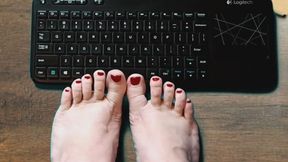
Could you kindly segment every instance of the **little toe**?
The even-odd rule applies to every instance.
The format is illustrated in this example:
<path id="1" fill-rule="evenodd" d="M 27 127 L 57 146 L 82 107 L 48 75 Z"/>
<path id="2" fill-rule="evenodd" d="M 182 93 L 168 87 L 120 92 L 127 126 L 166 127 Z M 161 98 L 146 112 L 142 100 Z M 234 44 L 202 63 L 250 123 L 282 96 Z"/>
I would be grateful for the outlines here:
<path id="1" fill-rule="evenodd" d="M 83 96 L 83 100 L 89 100 L 92 96 L 92 85 L 93 81 L 91 75 L 87 74 L 83 76 L 82 79 L 82 88 Z"/>
<path id="2" fill-rule="evenodd" d="M 73 104 L 77 104 L 81 102 L 82 100 L 82 83 L 81 79 L 76 79 L 72 84 L 72 90 L 73 100 Z"/>
<path id="3" fill-rule="evenodd" d="M 126 91 L 126 81 L 125 76 L 122 71 L 118 70 L 112 70 L 107 74 L 106 83 L 108 90 L 107 97 L 108 101 L 113 103 L 117 105 L 120 104 L 122 104 L 123 97 Z"/>
<path id="4" fill-rule="evenodd" d="M 106 81 L 105 83 L 106 77 L 106 75 L 104 71 L 102 70 L 98 70 L 94 72 L 94 98 L 97 100 L 102 100 L 104 98 L 105 92 L 105 87 Z"/>
<path id="5" fill-rule="evenodd" d="M 163 98 L 165 107 L 166 106 L 169 110 L 172 106 L 172 103 L 174 98 L 175 86 L 174 84 L 170 82 L 166 82 L 163 87 L 164 91 Z"/>
<path id="6" fill-rule="evenodd" d="M 127 94 L 129 102 L 130 112 L 132 113 L 135 111 L 137 111 L 137 109 L 146 105 L 147 104 L 147 100 L 145 96 L 146 88 L 145 80 L 144 79 L 142 75 L 138 74 L 134 74 L 130 76 L 129 76 L 127 80 Z"/>
<path id="7" fill-rule="evenodd" d="M 72 94 L 71 89 L 72 88 L 68 87 L 63 90 L 61 100 L 61 104 L 59 110 L 62 111 L 68 110 L 71 106 L 72 102 Z"/>
<path id="8" fill-rule="evenodd" d="M 151 99 L 151 104 L 155 106 L 159 106 L 162 102 L 161 95 L 162 97 L 162 79 L 160 77 L 156 76 L 155 76 L 150 79 L 150 83 Z"/>
<path id="9" fill-rule="evenodd" d="M 186 100 L 186 95 L 184 90 L 179 88 L 177 90 L 176 88 L 175 95 L 175 104 L 174 111 L 180 115 L 183 115 L 184 109 L 187 101 Z"/>

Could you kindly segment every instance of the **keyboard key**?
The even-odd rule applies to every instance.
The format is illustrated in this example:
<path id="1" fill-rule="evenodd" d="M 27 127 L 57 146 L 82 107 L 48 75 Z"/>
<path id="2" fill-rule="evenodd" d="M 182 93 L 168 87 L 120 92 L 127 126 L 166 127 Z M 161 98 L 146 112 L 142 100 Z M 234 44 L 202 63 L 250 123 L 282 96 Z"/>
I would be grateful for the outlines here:
<path id="1" fill-rule="evenodd" d="M 52 49 L 52 44 L 37 44 L 36 47 L 36 52 L 39 54 L 48 54 L 52 53 L 53 47 Z"/>
<path id="2" fill-rule="evenodd" d="M 111 55 L 115 55 L 115 45 L 110 44 L 108 45 L 104 45 L 104 55 L 106 56 Z"/>
<path id="3" fill-rule="evenodd" d="M 179 45 L 178 48 L 178 55 L 181 56 L 189 56 L 190 54 L 190 46 L 188 45 Z"/>
<path id="4" fill-rule="evenodd" d="M 99 43 L 100 37 L 99 38 L 99 33 L 97 32 L 90 32 L 89 35 L 89 42 L 94 43 Z"/>
<path id="5" fill-rule="evenodd" d="M 57 79 L 59 76 L 59 72 L 58 68 L 50 67 L 47 69 L 47 77 L 53 79 Z"/>
<path id="6" fill-rule="evenodd" d="M 62 42 L 63 38 L 63 36 L 61 32 L 52 32 L 52 42 L 55 43 L 53 42 L 57 43 Z"/>
<path id="7" fill-rule="evenodd" d="M 201 80 L 207 80 L 208 76 L 207 71 L 205 70 L 200 70 L 198 74 L 198 79 Z"/>
<path id="8" fill-rule="evenodd" d="M 43 18 L 44 19 L 48 17 L 48 15 L 47 11 L 43 10 L 44 11 L 37 11 L 37 18 Z"/>
<path id="9" fill-rule="evenodd" d="M 58 28 L 58 22 L 55 20 L 48 20 L 46 26 L 47 24 L 47 30 L 57 30 Z"/>
<path id="10" fill-rule="evenodd" d="M 70 67 L 71 65 L 72 60 L 71 56 L 67 55 L 63 56 L 60 57 L 61 61 L 61 66 L 64 67 Z"/>
<path id="11" fill-rule="evenodd" d="M 156 21 L 145 21 L 145 26 L 144 30 L 147 31 L 155 31 L 156 29 Z"/>
<path id="12" fill-rule="evenodd" d="M 183 70 L 179 69 L 174 69 L 173 72 L 173 77 L 172 75 L 173 79 L 180 81 L 183 81 L 184 77 L 184 73 Z"/>
<path id="13" fill-rule="evenodd" d="M 113 42 L 116 43 L 124 43 L 124 33 L 114 33 L 113 36 Z"/>
<path id="14" fill-rule="evenodd" d="M 79 54 L 85 54 L 83 55 L 87 54 L 90 54 L 90 45 L 88 44 L 80 44 L 79 49 Z"/>
<path id="15" fill-rule="evenodd" d="M 70 30 L 70 21 L 66 20 L 60 20 L 59 23 L 59 29 L 62 30 L 67 30 L 65 31 Z"/>
<path id="16" fill-rule="evenodd" d="M 64 35 L 64 42 L 74 42 L 75 40 L 75 36 L 73 32 L 65 32 Z"/>
<path id="17" fill-rule="evenodd" d="M 187 79 L 189 81 L 195 81 L 196 79 L 196 71 L 192 69 L 188 69 L 186 70 L 185 71 L 185 79 Z"/>
<path id="18" fill-rule="evenodd" d="M 163 33 L 162 36 L 163 42 L 167 44 L 172 44 L 174 41 L 174 35 L 171 33 Z"/>
<path id="19" fill-rule="evenodd" d="M 172 17 L 171 13 L 167 12 L 163 12 L 161 15 L 162 18 L 165 19 L 171 19 L 171 15 Z"/>
<path id="20" fill-rule="evenodd" d="M 136 19 L 137 19 L 137 13 L 135 12 L 129 12 L 127 13 L 128 19 L 133 19 L 131 20 Z"/>
<path id="21" fill-rule="evenodd" d="M 160 69 L 159 72 L 160 77 L 161 77 L 164 82 L 166 81 L 170 81 L 171 79 L 171 70 L 169 69 Z"/>
<path id="22" fill-rule="evenodd" d="M 92 14 L 94 15 L 94 19 L 103 19 L 104 17 L 104 13 L 101 11 L 96 11 Z"/>
<path id="23" fill-rule="evenodd" d="M 150 36 L 150 40 L 152 44 L 160 44 L 162 40 L 161 39 L 161 33 L 151 33 Z"/>
<path id="24" fill-rule="evenodd" d="M 116 16 L 117 21 L 118 20 L 122 20 L 126 18 L 126 12 L 122 11 L 123 12 L 116 12 L 116 15 L 115 13 Z"/>
<path id="25" fill-rule="evenodd" d="M 72 68 L 72 76 L 74 79 L 79 78 L 81 78 L 84 74 L 84 69 L 82 68 Z"/>
<path id="26" fill-rule="evenodd" d="M 35 70 L 35 74 L 37 78 L 41 78 L 42 79 L 46 78 L 46 74 L 47 72 L 46 68 L 36 68 Z"/>
<path id="27" fill-rule="evenodd" d="M 60 68 L 60 78 L 64 79 L 68 79 L 71 78 L 72 74 L 72 72 L 71 68 Z"/>
<path id="28" fill-rule="evenodd" d="M 95 29 L 98 31 L 105 31 L 107 26 L 106 21 L 96 21 L 95 25 Z"/>
<path id="29" fill-rule="evenodd" d="M 175 42 L 178 44 L 186 44 L 187 42 L 187 38 L 186 33 L 180 32 L 182 33 L 175 33 Z"/>
<path id="30" fill-rule="evenodd" d="M 194 20 L 194 13 L 190 12 L 186 12 L 188 13 L 184 13 L 184 19 L 189 20 Z"/>
<path id="31" fill-rule="evenodd" d="M 183 17 L 182 13 L 178 12 L 174 12 L 173 15 L 173 19 L 177 19 L 178 20 L 183 19 Z"/>
<path id="32" fill-rule="evenodd" d="M 73 56 L 73 66 L 76 67 L 83 67 L 84 65 L 84 57 L 82 56 Z"/>
<path id="33" fill-rule="evenodd" d="M 69 19 L 70 17 L 70 12 L 68 11 L 60 11 L 59 16 L 60 14 L 60 19 Z"/>
<path id="34" fill-rule="evenodd" d="M 130 31 L 131 29 L 131 25 L 130 21 L 120 21 L 120 31 Z"/>
<path id="35" fill-rule="evenodd" d="M 86 31 L 92 31 L 94 28 L 94 22 L 92 21 L 84 21 L 83 24 L 83 29 Z"/>
<path id="36" fill-rule="evenodd" d="M 78 54 L 78 45 L 76 44 L 68 44 L 67 47 L 67 54 Z"/>
<path id="37" fill-rule="evenodd" d="M 164 46 L 162 45 L 154 45 L 153 48 L 153 55 L 156 56 L 160 56 L 164 55 Z"/>
<path id="38" fill-rule="evenodd" d="M 123 67 L 134 67 L 134 57 L 123 57 Z"/>
<path id="39" fill-rule="evenodd" d="M 146 66 L 146 57 L 135 57 L 135 67 L 138 68 L 138 67 L 141 68 L 145 68 Z"/>
<path id="40" fill-rule="evenodd" d="M 48 13 L 48 17 L 51 19 L 58 19 L 59 15 L 58 11 L 49 11 Z"/>
<path id="41" fill-rule="evenodd" d="M 71 18 L 74 19 L 81 19 L 82 15 L 80 11 L 71 11 Z"/>
<path id="42" fill-rule="evenodd" d="M 108 21 L 108 31 L 118 31 L 119 29 L 119 25 L 118 21 Z"/>
<path id="43" fill-rule="evenodd" d="M 94 55 L 102 55 L 102 45 L 100 44 L 92 44 L 91 54 L 92 53 Z"/>
<path id="44" fill-rule="evenodd" d="M 105 19 L 110 20 L 115 18 L 115 13 L 112 11 L 106 11 L 108 12 L 104 12 Z"/>
<path id="45" fill-rule="evenodd" d="M 104 43 L 112 43 L 112 33 L 108 32 L 103 32 L 105 33 L 101 33 L 101 42 Z"/>
<path id="46" fill-rule="evenodd" d="M 126 35 L 126 42 L 130 44 L 136 43 L 137 37 L 136 38 L 136 33 L 127 32 Z"/>
<path id="47" fill-rule="evenodd" d="M 150 39 L 150 36 L 148 32 L 142 32 L 144 33 L 139 33 L 138 36 L 138 42 L 142 44 L 148 44 Z"/>
<path id="48" fill-rule="evenodd" d="M 101 56 L 102 57 L 98 57 L 98 66 L 102 68 L 103 67 L 104 68 L 108 66 L 109 64 L 109 57 Z"/>
<path id="49" fill-rule="evenodd" d="M 49 42 L 50 40 L 50 33 L 48 32 L 38 32 L 38 41 L 41 42 Z"/>
<path id="50" fill-rule="evenodd" d="M 160 13 L 158 12 L 151 12 L 150 14 L 150 18 L 154 20 L 160 19 Z"/>
<path id="51" fill-rule="evenodd" d="M 76 21 L 72 21 L 71 25 L 71 29 L 74 31 L 78 31 L 82 30 L 82 21 L 78 20 Z"/>
<path id="52" fill-rule="evenodd" d="M 135 31 L 143 31 L 143 21 L 141 21 L 135 20 L 137 21 L 133 21 L 132 26 L 132 30 Z"/>
<path id="53" fill-rule="evenodd" d="M 177 56 L 177 46 L 175 45 L 167 45 L 166 48 L 166 56 Z"/>
<path id="54" fill-rule="evenodd" d="M 140 54 L 139 49 L 139 45 L 129 45 L 129 50 L 128 54 L 131 56 L 139 56 Z"/>
<path id="55" fill-rule="evenodd" d="M 149 80 L 154 76 L 159 76 L 159 71 L 157 69 L 153 69 L 149 68 L 148 70 L 147 68 L 147 75 L 146 73 L 147 78 L 145 78 Z"/>
<path id="56" fill-rule="evenodd" d="M 149 68 L 151 68 L 158 67 L 159 63 L 158 57 L 147 57 L 147 63 L 149 64 L 147 64 Z"/>
<path id="57" fill-rule="evenodd" d="M 77 32 L 77 36 L 76 41 L 79 43 L 83 42 L 87 42 L 87 33 L 85 32 Z"/>
<path id="58" fill-rule="evenodd" d="M 161 57 L 159 58 L 160 62 L 160 67 L 163 68 L 167 68 L 171 67 L 171 58 L 169 57 Z"/>
<path id="59" fill-rule="evenodd" d="M 116 48 L 116 56 L 126 56 L 127 54 L 127 45 L 117 45 Z"/>
<path id="60" fill-rule="evenodd" d="M 83 11 L 82 14 L 83 19 L 92 19 L 93 15 L 91 11 Z"/>
<path id="61" fill-rule="evenodd" d="M 178 68 L 183 68 L 184 62 L 184 61 L 183 57 L 174 57 L 173 60 L 173 67 Z"/>
<path id="62" fill-rule="evenodd" d="M 147 12 L 139 12 L 138 14 L 138 18 L 142 20 L 146 20 L 149 19 L 149 13 Z"/>
<path id="63" fill-rule="evenodd" d="M 122 63 L 122 61 L 121 57 L 110 57 L 110 66 L 114 68 L 117 67 L 121 67 Z"/>
<path id="64" fill-rule="evenodd" d="M 150 45 L 141 45 L 141 55 L 144 56 L 152 56 L 152 46 Z"/>
<path id="65" fill-rule="evenodd" d="M 168 31 L 168 27 L 169 25 L 168 21 L 157 21 L 157 30 L 163 32 L 167 32 Z"/>
<path id="66" fill-rule="evenodd" d="M 95 56 L 87 56 L 85 57 L 86 63 L 86 67 L 97 67 L 97 57 Z"/>
<path id="67" fill-rule="evenodd" d="M 55 44 L 54 47 L 54 52 L 57 54 L 66 54 L 66 45 L 64 44 Z"/>
<path id="68" fill-rule="evenodd" d="M 195 58 L 191 57 L 186 57 L 185 60 L 185 67 L 188 68 L 196 68 L 196 62 Z"/>
<path id="69" fill-rule="evenodd" d="M 45 30 L 46 28 L 46 21 L 44 20 L 38 20 L 37 25 L 38 30 Z"/>

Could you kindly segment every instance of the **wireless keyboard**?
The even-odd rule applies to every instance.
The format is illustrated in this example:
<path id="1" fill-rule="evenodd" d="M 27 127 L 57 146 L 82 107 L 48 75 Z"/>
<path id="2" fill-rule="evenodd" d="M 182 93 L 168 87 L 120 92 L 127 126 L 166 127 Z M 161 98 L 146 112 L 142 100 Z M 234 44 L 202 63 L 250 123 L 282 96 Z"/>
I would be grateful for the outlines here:
<path id="1" fill-rule="evenodd" d="M 177 85 L 190 91 L 271 91 L 277 86 L 277 71 L 275 33 L 275 25 L 271 1 L 250 1 L 238 0 L 218 1 L 182 0 L 176 1 L 168 0 L 43 0 L 33 0 L 31 54 L 31 77 L 38 87 L 50 87 L 63 86 L 71 83 L 74 79 L 79 78 L 86 74 L 91 74 L 98 69 L 108 71 L 112 69 L 121 69 L 127 77 L 131 74 L 136 73 L 142 74 L 149 81 L 150 77 L 156 75 L 162 77 L 164 81 L 173 81 Z"/>

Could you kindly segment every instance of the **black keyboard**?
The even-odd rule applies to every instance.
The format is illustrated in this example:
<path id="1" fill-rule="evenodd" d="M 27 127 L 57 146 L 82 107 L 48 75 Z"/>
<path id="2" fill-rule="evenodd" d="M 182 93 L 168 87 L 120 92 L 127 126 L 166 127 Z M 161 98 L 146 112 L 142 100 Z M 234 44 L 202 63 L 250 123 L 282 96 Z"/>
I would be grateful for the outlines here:
<path id="1" fill-rule="evenodd" d="M 163 78 L 164 81 L 172 81 L 180 84 L 189 90 L 196 89 L 212 89 L 220 86 L 213 85 L 213 81 L 218 83 L 214 67 L 216 63 L 210 51 L 214 50 L 213 45 L 212 34 L 213 24 L 211 12 L 203 10 L 179 10 L 178 7 L 166 9 L 132 8 L 138 4 L 133 3 L 132 7 L 124 8 L 115 0 L 34 0 L 33 5 L 31 68 L 31 75 L 35 83 L 45 85 L 70 84 L 74 79 L 82 77 L 85 74 L 91 74 L 98 69 L 102 69 L 108 72 L 110 69 L 119 69 L 123 71 L 127 77 L 131 74 L 136 73 L 142 74 L 148 81 L 151 76 L 157 75 Z M 132 0 L 124 0 L 123 3 L 132 3 Z"/>

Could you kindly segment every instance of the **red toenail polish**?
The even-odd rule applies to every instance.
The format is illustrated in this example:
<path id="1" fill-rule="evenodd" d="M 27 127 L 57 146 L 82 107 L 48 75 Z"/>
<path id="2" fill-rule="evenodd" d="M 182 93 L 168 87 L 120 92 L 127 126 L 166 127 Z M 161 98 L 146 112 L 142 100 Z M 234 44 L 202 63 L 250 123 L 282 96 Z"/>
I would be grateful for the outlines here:
<path id="1" fill-rule="evenodd" d="M 182 90 L 177 90 L 176 93 L 181 94 L 182 92 Z"/>
<path id="2" fill-rule="evenodd" d="M 169 84 L 168 82 L 167 87 L 173 87 L 173 84 Z"/>
<path id="3" fill-rule="evenodd" d="M 159 81 L 161 79 L 156 77 L 151 79 L 154 81 Z"/>
<path id="4" fill-rule="evenodd" d="M 111 79 L 115 82 L 120 82 L 122 77 L 120 76 L 122 75 L 114 75 L 116 76 L 112 75 L 111 74 Z"/>
<path id="5" fill-rule="evenodd" d="M 104 72 L 98 72 L 96 73 L 100 76 L 104 76 Z"/>
<path id="6" fill-rule="evenodd" d="M 76 83 L 78 84 L 82 83 L 81 80 L 77 80 Z"/>
<path id="7" fill-rule="evenodd" d="M 188 98 L 187 103 L 191 103 L 193 102 L 189 99 Z"/>
<path id="8" fill-rule="evenodd" d="M 130 81 L 132 85 L 138 85 L 140 83 L 141 79 L 141 77 L 131 77 Z"/>
<path id="9" fill-rule="evenodd" d="M 69 89 L 65 89 L 65 92 L 69 92 Z"/>
<path id="10" fill-rule="evenodd" d="M 90 79 L 92 77 L 88 76 L 85 76 L 85 79 Z"/>

